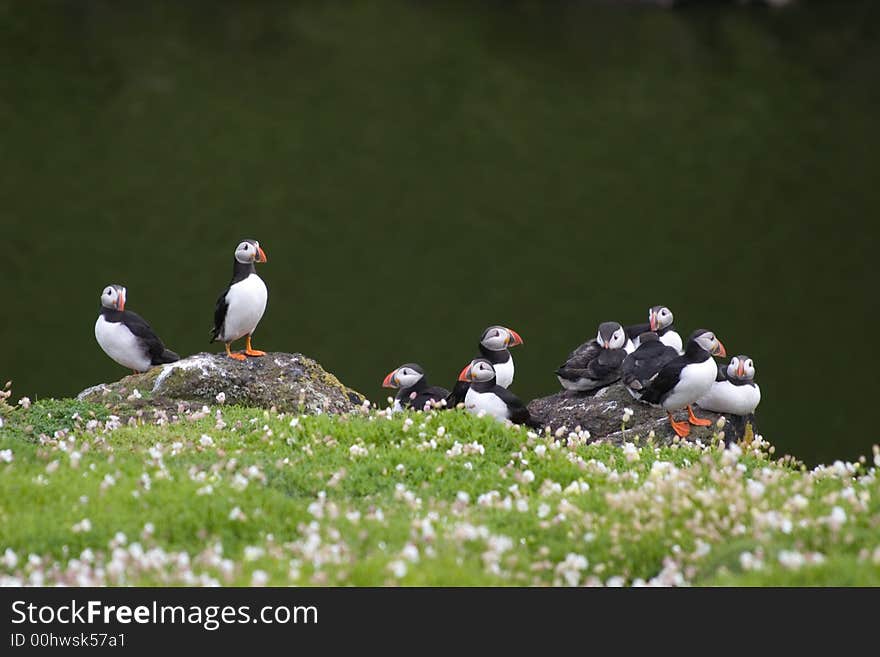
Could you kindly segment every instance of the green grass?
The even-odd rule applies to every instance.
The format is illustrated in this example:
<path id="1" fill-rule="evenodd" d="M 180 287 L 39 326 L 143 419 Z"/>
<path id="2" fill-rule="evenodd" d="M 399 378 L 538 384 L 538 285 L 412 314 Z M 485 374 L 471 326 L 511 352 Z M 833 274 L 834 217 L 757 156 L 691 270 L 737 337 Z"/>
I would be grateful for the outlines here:
<path id="1" fill-rule="evenodd" d="M 705 585 L 880 585 L 880 488 L 874 467 L 841 464 L 805 472 L 790 461 L 774 460 L 762 441 L 744 451 L 686 444 L 627 448 L 540 436 L 458 412 L 398 415 L 286 416 L 255 409 L 216 406 L 209 413 L 161 420 L 148 411 L 133 425 L 119 425 L 105 408 L 66 400 L 46 400 L 5 413 L 0 436 L 0 455 L 11 453 L 11 463 L 0 458 L 0 578 L 8 583 L 189 584 L 494 585 L 654 583 Z"/>

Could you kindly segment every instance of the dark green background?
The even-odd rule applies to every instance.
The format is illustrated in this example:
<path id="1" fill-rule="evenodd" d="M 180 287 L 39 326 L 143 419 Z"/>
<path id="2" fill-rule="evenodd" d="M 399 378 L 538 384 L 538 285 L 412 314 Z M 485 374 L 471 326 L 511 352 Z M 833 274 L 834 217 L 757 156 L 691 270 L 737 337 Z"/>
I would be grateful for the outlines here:
<path id="1" fill-rule="evenodd" d="M 714 329 L 732 352 L 754 356 L 763 393 L 761 428 L 781 450 L 811 461 L 857 457 L 878 441 L 873 407 L 879 391 L 873 330 L 877 325 L 875 242 L 868 232 L 880 210 L 878 109 L 880 105 L 880 25 L 877 2 L 841 0 L 776 11 L 712 3 L 671 11 L 550 2 L 442 3 L 202 3 L 0 2 L 0 221 L 3 265 L 0 377 L 13 379 L 15 395 L 64 396 L 126 373 L 98 349 L 92 333 L 102 286 L 113 281 L 129 286 L 129 307 L 146 316 L 170 347 L 184 354 L 206 349 L 215 298 L 228 281 L 233 247 L 243 237 L 259 238 L 270 258 L 260 271 L 270 290 L 269 307 L 254 341 L 258 348 L 304 352 L 374 399 L 385 398 L 379 382 L 392 367 L 414 359 L 427 367 L 435 383 L 451 385 L 487 323 L 509 324 L 523 335 L 513 390 L 526 399 L 557 390 L 553 368 L 603 320 L 642 321 L 650 304 L 669 304 L 684 335 L 697 326 Z"/>

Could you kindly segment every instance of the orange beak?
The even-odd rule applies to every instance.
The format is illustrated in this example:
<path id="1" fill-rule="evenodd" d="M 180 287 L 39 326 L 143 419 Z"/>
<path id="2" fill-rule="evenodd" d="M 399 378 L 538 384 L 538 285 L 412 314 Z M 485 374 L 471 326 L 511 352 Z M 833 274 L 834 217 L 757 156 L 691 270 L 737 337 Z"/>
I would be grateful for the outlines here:
<path id="1" fill-rule="evenodd" d="M 651 331 L 656 331 L 659 325 L 659 321 L 658 321 L 656 313 L 652 312 L 649 318 L 650 327 Z"/>
<path id="2" fill-rule="evenodd" d="M 737 369 L 737 376 L 741 378 L 744 376 L 744 363 L 741 362 L 738 366 Z"/>
<path id="3" fill-rule="evenodd" d="M 397 368 L 388 374 L 383 380 L 382 387 L 387 388 L 395 388 L 397 387 L 395 378 L 394 378 L 397 372 Z"/>
<path id="4" fill-rule="evenodd" d="M 117 299 L 117 309 L 120 311 L 124 311 L 125 302 L 125 298 L 121 295 L 119 295 Z"/>
<path id="5" fill-rule="evenodd" d="M 261 263 L 266 263 L 267 261 L 267 257 L 263 249 L 261 249 L 263 248 L 258 246 L 258 256 L 256 260 L 256 262 Z"/>
<path id="6" fill-rule="evenodd" d="M 720 357 L 726 357 L 726 350 L 724 346 L 721 341 L 716 338 L 717 343 L 717 347 L 715 349 L 712 353 L 713 356 Z"/>
<path id="7" fill-rule="evenodd" d="M 517 332 L 511 329 L 506 329 L 510 335 L 510 340 L 507 346 L 511 347 L 523 344 L 523 340 Z"/>
<path id="8" fill-rule="evenodd" d="M 467 382 L 471 380 L 471 364 L 469 364 L 463 368 L 458 377 L 458 381 Z"/>

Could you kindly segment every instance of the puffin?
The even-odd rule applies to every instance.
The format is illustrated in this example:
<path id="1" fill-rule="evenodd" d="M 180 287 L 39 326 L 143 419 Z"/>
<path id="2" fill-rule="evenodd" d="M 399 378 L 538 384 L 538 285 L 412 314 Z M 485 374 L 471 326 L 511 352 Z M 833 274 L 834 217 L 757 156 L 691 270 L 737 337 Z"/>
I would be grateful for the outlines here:
<path id="1" fill-rule="evenodd" d="M 251 337 L 263 315 L 267 304 L 267 288 L 264 282 L 256 273 L 255 263 L 266 263 L 268 258 L 257 240 L 245 239 L 234 250 L 233 275 L 230 283 L 217 299 L 210 342 L 220 341 L 224 342 L 227 356 L 243 362 L 247 356 L 256 357 L 265 356 L 265 352 L 252 349 Z M 246 345 L 243 353 L 233 353 L 229 347 L 232 342 L 246 336 Z"/>
<path id="2" fill-rule="evenodd" d="M 449 393 L 447 389 L 436 386 L 429 386 L 426 378 L 424 369 L 419 365 L 414 363 L 407 363 L 391 371 L 383 381 L 382 386 L 386 388 L 398 388 L 393 407 L 394 412 L 409 408 L 423 411 L 426 405 L 440 402 L 448 397 Z"/>
<path id="3" fill-rule="evenodd" d="M 492 363 L 496 373 L 496 384 L 506 389 L 512 384 L 514 377 L 514 363 L 509 348 L 523 344 L 521 336 L 515 330 L 499 325 L 493 325 L 484 330 L 478 345 L 480 357 L 485 359 Z M 458 381 L 447 399 L 447 407 L 453 408 L 458 404 L 464 402 L 469 383 Z"/>
<path id="4" fill-rule="evenodd" d="M 649 308 L 649 322 L 627 326 L 626 331 L 628 338 L 631 339 L 635 348 L 639 346 L 641 336 L 648 332 L 654 332 L 659 336 L 662 343 L 676 349 L 679 354 L 683 354 L 683 345 L 681 337 L 673 327 L 674 315 L 668 307 L 658 305 Z"/>
<path id="5" fill-rule="evenodd" d="M 703 409 L 719 413 L 741 416 L 747 416 L 753 414 L 761 398 L 760 388 L 754 381 L 755 369 L 753 360 L 746 355 L 738 355 L 733 357 L 726 366 L 719 366 L 715 381 L 709 391 L 697 401 L 697 405 Z"/>
<path id="6" fill-rule="evenodd" d="M 679 356 L 678 350 L 663 343 L 657 333 L 649 330 L 637 337 L 640 343 L 637 349 L 625 358 L 621 367 L 621 378 L 628 391 L 635 399 L 639 399 L 644 389 L 667 363 Z"/>
<path id="7" fill-rule="evenodd" d="M 95 325 L 95 336 L 98 343 L 105 353 L 116 362 L 136 373 L 144 372 L 155 366 L 177 361 L 181 358 L 174 352 L 166 348 L 161 340 L 146 321 L 139 315 L 125 308 L 127 290 L 123 285 L 111 284 L 102 291 L 100 312 Z"/>
<path id="8" fill-rule="evenodd" d="M 631 344 L 626 336 L 624 328 L 616 321 L 600 323 L 596 337 L 572 351 L 565 363 L 554 372 L 565 390 L 580 392 L 592 391 L 610 385 L 621 378 L 621 367 L 627 355 L 627 347 Z"/>
<path id="9" fill-rule="evenodd" d="M 485 358 L 476 358 L 463 368 L 459 375 L 458 380 L 469 384 L 465 397 L 464 405 L 466 410 L 475 414 L 482 412 L 501 421 L 508 420 L 515 424 L 521 424 L 537 429 L 541 428 L 540 423 L 532 417 L 527 408 L 519 398 L 507 389 L 497 384 L 496 373 L 492 362 Z"/>
<path id="10" fill-rule="evenodd" d="M 695 416 L 691 405 L 706 394 L 712 387 L 718 372 L 713 356 L 726 357 L 725 347 L 712 331 L 704 329 L 698 329 L 689 336 L 684 354 L 675 358 L 662 367 L 657 374 L 643 390 L 640 399 L 641 401 L 666 410 L 672 430 L 680 437 L 688 437 L 690 430 L 688 423 L 698 426 L 709 426 L 712 421 Z M 687 408 L 689 420 L 676 422 L 672 413 Z"/>

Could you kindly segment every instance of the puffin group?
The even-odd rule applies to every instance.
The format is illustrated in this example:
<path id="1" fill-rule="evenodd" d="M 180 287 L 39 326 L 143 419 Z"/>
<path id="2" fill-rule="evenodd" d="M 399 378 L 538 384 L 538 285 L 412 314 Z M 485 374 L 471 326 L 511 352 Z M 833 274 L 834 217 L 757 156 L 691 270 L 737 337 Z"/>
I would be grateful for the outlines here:
<path id="1" fill-rule="evenodd" d="M 266 285 L 256 273 L 255 263 L 267 263 L 267 255 L 256 240 L 245 239 L 234 250 L 233 275 L 229 284 L 220 294 L 216 302 L 213 327 L 210 342 L 220 341 L 224 343 L 227 357 L 241 361 L 249 357 L 261 357 L 266 353 L 252 348 L 251 338 L 266 309 L 268 294 Z M 177 361 L 180 356 L 167 349 L 148 323 L 136 313 L 125 309 L 126 288 L 112 283 L 101 294 L 101 310 L 95 326 L 95 336 L 99 345 L 111 359 L 137 373 L 146 371 L 154 366 Z M 245 350 L 240 353 L 231 352 L 231 343 L 245 337 Z"/>
<path id="2" fill-rule="evenodd" d="M 727 363 L 716 364 L 714 358 L 726 358 L 726 348 L 711 330 L 695 329 L 685 342 L 675 329 L 673 312 L 666 306 L 652 306 L 648 312 L 648 322 L 626 326 L 614 321 L 600 323 L 595 337 L 574 349 L 554 373 L 567 396 L 589 395 L 620 380 L 635 400 L 665 410 L 672 430 L 681 438 L 690 435 L 690 425 L 707 426 L 711 421 L 697 416 L 692 405 L 709 411 L 741 416 L 753 414 L 760 401 L 760 389 L 755 382 L 755 365 L 749 355 L 736 355 Z M 514 380 L 515 367 L 510 349 L 524 343 L 520 335 L 511 328 L 494 324 L 483 331 L 478 342 L 478 355 L 462 368 L 452 390 L 429 384 L 424 368 L 413 362 L 396 367 L 382 380 L 383 387 L 396 389 L 392 411 L 408 409 L 455 408 L 538 429 L 543 425 L 509 388 Z M 232 279 L 217 299 L 210 342 L 223 341 L 227 357 L 239 361 L 266 355 L 252 346 L 252 336 L 267 309 L 268 289 L 256 272 L 256 264 L 267 262 L 267 256 L 257 240 L 245 239 L 235 247 Z M 143 317 L 126 308 L 126 287 L 111 283 L 101 292 L 101 309 L 95 325 L 95 339 L 111 359 L 137 373 L 179 359 L 178 355 L 167 348 Z M 232 352 L 231 344 L 244 337 L 246 348 L 241 352 Z M 674 413 L 686 410 L 688 418 L 676 421 Z"/>

